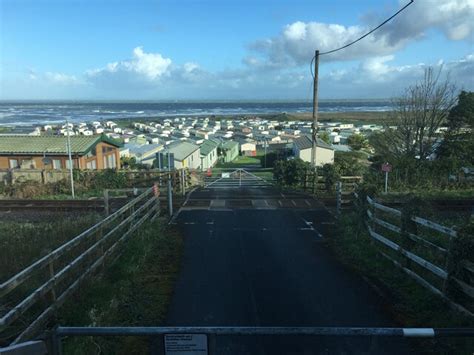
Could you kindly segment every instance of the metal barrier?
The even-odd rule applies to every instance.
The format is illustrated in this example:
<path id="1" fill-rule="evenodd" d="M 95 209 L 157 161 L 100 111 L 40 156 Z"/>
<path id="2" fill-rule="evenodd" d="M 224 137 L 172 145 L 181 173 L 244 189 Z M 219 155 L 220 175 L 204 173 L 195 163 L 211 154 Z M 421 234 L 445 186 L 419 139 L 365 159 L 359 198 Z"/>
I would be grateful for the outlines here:
<path id="1" fill-rule="evenodd" d="M 474 337 L 474 328 L 385 328 L 351 327 L 57 327 L 52 334 L 53 354 L 62 354 L 61 338 L 65 337 L 80 336 L 99 336 L 103 337 L 112 336 L 141 336 L 150 338 L 150 354 L 173 354 L 181 350 L 180 354 L 217 354 L 216 343 L 216 336 L 334 336 L 357 337 L 384 337 L 417 338 L 460 337 Z"/>
<path id="2" fill-rule="evenodd" d="M 159 211 L 159 201 L 152 188 L 148 188 L 140 195 L 103 220 L 34 262 L 29 266 L 7 280 L 0 284 L 0 301 L 9 307 L 0 307 L 0 334 L 17 322 L 23 321 L 15 328 L 20 330 L 10 345 L 14 345 L 30 339 L 40 332 L 44 325 L 55 316 L 57 309 L 65 302 L 84 280 L 93 274 L 108 258 L 118 254 L 122 244 L 139 227 L 146 221 L 155 219 Z M 41 271 L 46 271 L 46 278 L 39 278 L 37 283 L 27 287 L 23 286 Z M 27 314 L 33 307 L 41 308 L 40 313 L 31 314 L 26 321 L 22 320 L 22 316 Z M 6 301 L 6 297 L 22 287 L 22 294 Z"/>

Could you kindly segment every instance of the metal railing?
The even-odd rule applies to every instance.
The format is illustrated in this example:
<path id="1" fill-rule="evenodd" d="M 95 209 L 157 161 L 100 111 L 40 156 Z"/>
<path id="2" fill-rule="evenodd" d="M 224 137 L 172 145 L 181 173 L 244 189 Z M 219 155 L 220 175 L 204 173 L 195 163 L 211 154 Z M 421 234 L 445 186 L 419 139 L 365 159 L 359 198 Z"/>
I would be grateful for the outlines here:
<path id="1" fill-rule="evenodd" d="M 209 354 L 213 355 L 219 353 L 216 338 L 222 336 L 315 336 L 319 337 L 324 336 L 377 338 L 381 337 L 404 338 L 423 338 L 474 337 L 474 328 L 393 328 L 385 327 L 381 328 L 373 327 L 198 327 L 57 327 L 50 333 L 49 344 L 50 352 L 57 355 L 62 355 L 62 337 L 84 337 L 88 336 L 97 337 L 137 336 L 148 337 L 150 342 L 149 353 L 153 355 L 171 353 L 179 349 L 183 353 L 195 354 L 197 349 L 203 355 Z M 8 355 L 13 354 L 20 349 L 24 350 L 21 354 L 45 354 L 46 344 L 45 340 L 20 344 L 10 348 L 0 349 L 0 353 Z"/>
<path id="2" fill-rule="evenodd" d="M 103 220 L 62 245 L 36 261 L 6 281 L 0 284 L 0 297 L 3 305 L 0 311 L 0 335 L 5 338 L 13 338 L 12 345 L 30 339 L 39 332 L 46 323 L 53 318 L 57 310 L 79 286 L 89 276 L 110 256 L 117 254 L 120 245 L 140 226 L 146 221 L 154 219 L 157 215 L 159 208 L 159 201 L 152 188 L 149 188 L 140 195 Z"/>

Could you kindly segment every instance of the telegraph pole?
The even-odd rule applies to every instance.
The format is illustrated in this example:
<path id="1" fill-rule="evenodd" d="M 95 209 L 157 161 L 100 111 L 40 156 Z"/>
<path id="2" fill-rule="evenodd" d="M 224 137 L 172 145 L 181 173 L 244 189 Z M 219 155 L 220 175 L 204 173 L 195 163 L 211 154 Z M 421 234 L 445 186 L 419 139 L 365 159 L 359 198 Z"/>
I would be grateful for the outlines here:
<path id="1" fill-rule="evenodd" d="M 311 164 L 313 171 L 312 192 L 315 193 L 318 179 L 317 175 L 316 156 L 317 139 L 318 121 L 318 82 L 319 60 L 319 50 L 315 50 L 314 65 L 313 100 L 313 109 L 312 116 L 313 120 L 312 129 L 312 141 L 311 160 Z"/>
<path id="2" fill-rule="evenodd" d="M 319 50 L 316 50 L 314 60 L 314 71 L 313 94 L 313 109 L 312 116 L 313 120 L 312 129 L 312 143 L 311 160 L 311 164 L 315 173 L 316 173 L 316 151 L 317 141 L 318 119 L 318 81 L 319 59 Z"/>

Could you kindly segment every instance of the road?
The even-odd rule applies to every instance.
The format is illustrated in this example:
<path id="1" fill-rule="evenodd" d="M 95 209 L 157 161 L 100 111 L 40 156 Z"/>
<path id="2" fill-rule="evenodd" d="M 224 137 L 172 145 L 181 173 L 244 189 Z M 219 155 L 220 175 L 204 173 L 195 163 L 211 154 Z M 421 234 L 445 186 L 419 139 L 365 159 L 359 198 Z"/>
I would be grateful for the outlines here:
<path id="1" fill-rule="evenodd" d="M 319 202 L 300 194 L 285 194 L 274 188 L 261 185 L 237 188 L 218 184 L 208 188 L 202 188 L 192 193 L 173 222 L 182 226 L 185 243 L 181 273 L 178 279 L 167 319 L 167 325 L 182 326 L 374 326 L 380 327 L 396 326 L 384 311 L 380 298 L 362 278 L 342 266 L 331 254 L 322 242 L 324 238 L 329 238 L 334 228 L 334 220 Z M 407 346 L 398 339 L 335 337 L 219 337 L 216 344 L 219 354 L 407 354 Z"/>

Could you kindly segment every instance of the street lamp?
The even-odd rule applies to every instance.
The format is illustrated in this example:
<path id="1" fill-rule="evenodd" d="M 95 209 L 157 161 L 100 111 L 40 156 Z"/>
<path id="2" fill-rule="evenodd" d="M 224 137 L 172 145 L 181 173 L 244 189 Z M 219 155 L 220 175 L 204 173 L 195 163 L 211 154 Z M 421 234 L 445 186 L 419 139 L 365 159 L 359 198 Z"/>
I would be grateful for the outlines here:
<path id="1" fill-rule="evenodd" d="M 75 199 L 74 179 L 73 174 L 73 166 L 71 148 L 70 135 L 68 118 L 66 116 L 66 124 L 67 144 L 67 149 L 69 160 L 70 179 L 71 185 L 71 190 L 72 198 Z"/>

